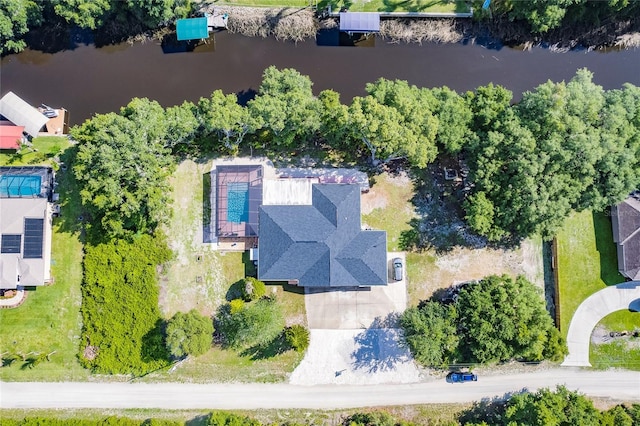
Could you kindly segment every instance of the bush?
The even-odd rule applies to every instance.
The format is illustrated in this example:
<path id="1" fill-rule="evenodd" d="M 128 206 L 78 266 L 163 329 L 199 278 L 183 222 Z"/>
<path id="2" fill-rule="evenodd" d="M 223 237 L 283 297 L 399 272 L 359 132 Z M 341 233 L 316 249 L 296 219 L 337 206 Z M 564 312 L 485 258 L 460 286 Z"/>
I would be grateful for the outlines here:
<path id="1" fill-rule="evenodd" d="M 302 353 L 308 348 L 310 340 L 309 330 L 305 327 L 299 324 L 295 324 L 285 329 L 285 338 L 288 345 L 297 352 Z"/>
<path id="2" fill-rule="evenodd" d="M 171 253 L 163 239 L 144 235 L 132 242 L 117 240 L 95 246 L 87 245 L 84 261 L 84 279 L 82 285 L 82 312 L 83 325 L 80 361 L 86 367 L 103 374 L 143 374 L 168 365 L 168 353 L 165 346 L 158 303 L 159 292 L 156 274 L 156 264 L 169 260 Z"/>
<path id="3" fill-rule="evenodd" d="M 182 357 L 188 355 L 198 356 L 203 354 L 211 348 L 214 330 L 213 321 L 195 310 L 192 310 L 187 313 L 177 312 L 167 325 L 167 336 L 166 340 L 167 348 L 172 355 L 178 357 Z"/>
<path id="4" fill-rule="evenodd" d="M 390 414 L 384 411 L 374 411 L 367 413 L 355 413 L 344 420 L 342 424 L 344 426 L 412 426 L 415 424 L 413 423 L 401 420 L 397 420 Z"/>
<path id="5" fill-rule="evenodd" d="M 211 413 L 207 422 L 207 425 L 212 426 L 263 426 L 260 422 L 254 419 L 248 417 L 222 411 L 217 411 Z"/>
<path id="6" fill-rule="evenodd" d="M 231 314 L 235 314 L 243 310 L 245 305 L 245 303 L 243 299 L 234 299 L 230 301 L 229 305 Z"/>
<path id="7" fill-rule="evenodd" d="M 242 296 L 244 300 L 248 302 L 257 300 L 263 297 L 266 293 L 266 287 L 264 282 L 260 281 L 255 278 L 251 277 L 247 277 L 244 281 L 244 285 L 242 288 Z"/>
<path id="8" fill-rule="evenodd" d="M 280 306 L 272 299 L 264 298 L 246 305 L 239 312 L 232 313 L 229 304 L 222 307 L 218 315 L 218 323 L 217 328 L 220 332 L 223 338 L 224 346 L 236 349 L 243 349 L 254 346 L 268 343 L 277 337 L 282 331 L 284 327 L 284 318 Z"/>

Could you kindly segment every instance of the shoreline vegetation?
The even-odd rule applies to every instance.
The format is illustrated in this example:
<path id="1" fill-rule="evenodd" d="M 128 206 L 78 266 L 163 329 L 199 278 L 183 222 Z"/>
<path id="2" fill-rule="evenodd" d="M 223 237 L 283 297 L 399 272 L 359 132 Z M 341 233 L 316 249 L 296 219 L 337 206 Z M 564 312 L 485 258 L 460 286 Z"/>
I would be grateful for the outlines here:
<path id="1" fill-rule="evenodd" d="M 386 18 L 381 20 L 379 36 L 385 41 L 392 43 L 456 43 L 466 39 L 475 42 L 479 39 L 520 47 L 525 51 L 537 46 L 547 46 L 558 51 L 566 51 L 577 48 L 598 49 L 627 49 L 640 47 L 640 21 L 608 22 L 596 28 L 559 28 L 544 35 L 537 35 L 530 32 L 521 21 L 512 22 L 507 19 L 494 19 L 486 21 L 464 18 Z M 315 39 L 319 31 L 333 29 L 339 27 L 339 19 L 334 17 L 319 16 L 313 8 L 269 7 L 256 7 L 229 5 L 220 5 L 211 3 L 202 6 L 198 11 L 209 13 L 225 13 L 229 15 L 227 31 L 250 37 L 274 37 L 278 40 L 298 42 L 309 39 Z"/>
<path id="2" fill-rule="evenodd" d="M 229 14 L 228 32 L 251 37 L 273 37 L 280 41 L 293 41 L 314 40 L 322 31 L 337 30 L 339 18 L 327 14 L 330 5 L 333 12 L 344 10 L 357 10 L 418 13 L 424 15 L 418 18 L 396 17 L 382 17 L 378 36 L 385 43 L 476 43 L 493 47 L 510 46 L 525 51 L 539 45 L 560 52 L 576 49 L 618 50 L 640 48 L 640 2 L 633 2 L 616 8 L 608 3 L 572 4 L 549 16 L 546 3 L 534 3 L 505 0 L 492 4 L 489 12 L 482 9 L 479 0 L 471 3 L 444 1 L 426 5 L 412 0 L 395 3 L 391 0 L 386 0 L 378 7 L 374 1 L 365 4 L 326 0 L 315 3 L 301 0 L 264 0 L 258 8 L 253 0 L 228 0 L 224 3 L 201 0 L 186 3 L 182 0 L 167 0 L 165 7 L 153 4 L 115 2 L 102 4 L 103 8 L 86 10 L 72 5 L 51 7 L 51 3 L 35 3 L 28 0 L 14 0 L 16 4 L 0 6 L 0 18 L 8 20 L 11 25 L 0 30 L 0 56 L 21 51 L 27 46 L 34 50 L 52 53 L 67 50 L 70 45 L 79 41 L 99 47 L 126 42 L 130 43 L 162 40 L 175 32 L 175 20 L 204 13 Z M 428 12 L 467 12 L 472 11 L 474 17 L 442 17 L 434 18 L 424 17 Z M 76 0 L 83 4 L 93 0 Z"/>

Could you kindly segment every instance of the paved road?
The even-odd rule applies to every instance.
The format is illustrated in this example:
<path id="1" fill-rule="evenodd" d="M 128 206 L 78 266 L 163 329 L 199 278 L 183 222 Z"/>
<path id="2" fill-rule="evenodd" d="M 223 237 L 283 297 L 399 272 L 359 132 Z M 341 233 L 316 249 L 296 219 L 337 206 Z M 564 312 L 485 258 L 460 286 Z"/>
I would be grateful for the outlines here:
<path id="1" fill-rule="evenodd" d="M 634 301 L 640 299 L 640 281 L 631 281 L 602 289 L 590 296 L 582 302 L 572 317 L 567 336 L 567 343 L 569 352 L 562 365 L 567 366 L 590 366 L 589 359 L 589 349 L 591 334 L 597 323 L 609 314 L 620 310 L 629 309 Z"/>
<path id="2" fill-rule="evenodd" d="M 532 391 L 541 387 L 553 387 L 559 383 L 591 396 L 606 397 L 627 401 L 640 401 L 640 372 L 614 371 L 582 371 L 576 368 L 563 368 L 538 372 L 488 377 L 482 375 L 477 383 L 449 384 L 442 380 L 405 385 L 349 386 L 297 386 L 286 384 L 189 384 L 169 383 L 157 384 L 135 383 L 37 383 L 0 382 L 0 407 L 5 408 L 153 408 L 176 409 L 235 409 L 290 408 L 330 409 L 375 406 L 459 402 L 469 402 L 519 391 L 525 388 Z"/>

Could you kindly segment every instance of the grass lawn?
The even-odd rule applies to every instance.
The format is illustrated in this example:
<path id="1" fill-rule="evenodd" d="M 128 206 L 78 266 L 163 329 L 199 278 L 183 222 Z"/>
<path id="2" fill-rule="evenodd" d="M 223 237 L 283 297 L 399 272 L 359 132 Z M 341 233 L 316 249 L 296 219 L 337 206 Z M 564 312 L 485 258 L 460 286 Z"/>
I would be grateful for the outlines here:
<path id="1" fill-rule="evenodd" d="M 610 218 L 603 213 L 586 212 L 576 213 L 567 219 L 564 226 L 557 236 L 558 250 L 558 279 L 561 319 L 561 332 L 566 336 L 571 319 L 578 306 L 590 295 L 608 286 L 623 282 L 624 278 L 617 272 L 617 259 L 615 244 L 613 243 Z M 626 313 L 622 312 L 608 320 L 608 325 L 614 327 L 623 326 L 628 320 Z"/>
<path id="2" fill-rule="evenodd" d="M 624 277 L 618 273 L 616 248 L 612 238 L 611 222 L 610 217 L 603 213 L 586 212 L 576 213 L 566 220 L 564 227 L 557 235 L 558 249 L 558 279 L 561 320 L 561 332 L 566 336 L 571 319 L 578 306 L 590 295 L 608 286 L 624 282 Z M 640 348 L 629 350 L 623 343 L 616 342 L 607 344 L 590 345 L 590 361 L 595 368 L 620 367 L 639 369 Z M 640 314 L 627 311 L 618 311 L 607 316 L 599 324 L 612 331 L 632 330 L 636 327 L 640 327 Z"/>
<path id="3" fill-rule="evenodd" d="M 633 341 L 634 346 L 630 347 L 626 342 L 615 342 L 604 344 L 590 345 L 590 361 L 593 367 L 597 369 L 604 369 L 620 367 L 636 371 L 640 371 L 640 339 L 636 338 Z"/>
<path id="4" fill-rule="evenodd" d="M 40 287 L 28 292 L 27 300 L 18 308 L 0 310 L 0 351 L 5 358 L 9 355 L 20 354 L 27 357 L 44 353 L 53 353 L 49 362 L 43 362 L 29 369 L 20 359 L 0 369 L 1 380 L 17 381 L 38 380 L 54 381 L 87 379 L 89 373 L 78 364 L 77 357 L 81 328 L 80 308 L 81 304 L 82 259 L 83 253 L 79 233 L 75 228 L 75 219 L 79 213 L 79 202 L 74 195 L 74 183 L 66 176 L 58 175 L 62 207 L 62 217 L 54 220 L 52 243 L 52 275 L 55 281 L 52 285 Z"/>
<path id="5" fill-rule="evenodd" d="M 445 1 L 423 0 L 374 0 L 370 1 L 360 0 L 353 1 L 345 0 L 322 0 L 318 1 L 314 0 L 225 0 L 215 4 L 222 4 L 261 7 L 285 7 L 300 8 L 309 6 L 316 7 L 320 10 L 326 9 L 330 3 L 333 12 L 337 12 L 343 7 L 355 12 L 426 12 L 431 13 L 454 12 L 465 13 L 470 11 L 469 7 L 465 1 Z"/>
<path id="6" fill-rule="evenodd" d="M 13 166 L 51 164 L 51 159 L 56 156 L 62 153 L 66 148 L 70 146 L 70 142 L 67 137 L 59 136 L 42 136 L 33 138 L 31 147 L 24 147 L 17 152 L 6 150 L 0 150 L 0 165 Z"/>

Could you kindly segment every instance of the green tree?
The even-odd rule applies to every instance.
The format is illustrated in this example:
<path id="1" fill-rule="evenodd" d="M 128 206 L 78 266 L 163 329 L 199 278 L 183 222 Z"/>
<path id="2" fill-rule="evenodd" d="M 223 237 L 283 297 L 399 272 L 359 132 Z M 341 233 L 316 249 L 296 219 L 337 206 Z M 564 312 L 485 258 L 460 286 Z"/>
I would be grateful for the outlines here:
<path id="1" fill-rule="evenodd" d="M 385 161 L 393 158 L 407 155 L 403 148 L 416 146 L 416 135 L 412 134 L 402 123 L 403 119 L 397 109 L 382 104 L 375 98 L 371 96 L 355 97 L 349 107 L 349 127 L 351 139 L 364 146 L 370 153 L 371 163 L 375 165 L 379 163 L 379 158 L 382 157 Z"/>
<path id="2" fill-rule="evenodd" d="M 160 223 L 164 222 L 168 215 L 169 188 L 167 178 L 172 170 L 173 162 L 166 147 L 166 125 L 162 108 L 157 103 L 135 99 L 118 115 L 113 113 L 98 115 L 71 130 L 72 137 L 79 143 L 73 169 L 74 174 L 80 185 L 80 195 L 84 208 L 89 212 L 91 221 L 89 228 L 93 236 L 110 238 L 123 236 L 132 233 L 152 231 Z"/>
<path id="3" fill-rule="evenodd" d="M 601 415 L 590 400 L 576 392 L 570 391 L 563 386 L 559 386 L 556 390 L 542 389 L 534 393 L 523 393 L 512 396 L 507 403 L 503 425 L 516 426 L 543 425 L 553 426 L 576 425 L 595 426 L 600 424 Z"/>
<path id="4" fill-rule="evenodd" d="M 634 426 L 633 420 L 627 411 L 624 406 L 618 405 L 602 413 L 601 424 L 603 426 Z"/>
<path id="5" fill-rule="evenodd" d="M 295 149 L 304 146 L 309 140 L 320 129 L 320 103 L 313 93 L 311 80 L 294 69 L 287 69 L 279 70 L 273 65 L 264 71 L 261 85 L 258 91 L 258 95 L 247 104 L 256 129 L 264 129 L 270 133 L 275 148 L 284 149 Z"/>
<path id="6" fill-rule="evenodd" d="M 253 346 L 266 344 L 276 338 L 282 331 L 284 327 L 284 318 L 280 307 L 276 301 L 272 299 L 264 298 L 245 305 L 242 310 L 232 313 L 228 306 L 223 306 L 217 317 L 218 322 L 217 328 L 223 337 L 225 346 L 235 349 L 243 349 Z"/>
<path id="7" fill-rule="evenodd" d="M 42 21 L 42 11 L 39 3 L 32 0 L 2 0 L 0 3 L 0 55 L 4 55 L 11 52 L 20 52 L 27 46 L 22 37 L 29 31 L 29 27 L 37 25 Z"/>
<path id="8" fill-rule="evenodd" d="M 457 312 L 455 306 L 447 305 L 434 301 L 423 302 L 420 307 L 411 307 L 404 312 L 400 320 L 400 324 L 404 332 L 404 340 L 411 350 L 416 361 L 424 365 L 436 367 L 445 367 L 456 360 L 459 341 L 457 330 Z"/>
<path id="9" fill-rule="evenodd" d="M 400 124 L 405 130 L 405 134 L 408 138 L 398 141 L 398 151 L 407 156 L 410 161 L 418 167 L 424 167 L 435 159 L 437 152 L 435 141 L 438 125 L 438 119 L 431 113 L 438 106 L 438 102 L 429 89 L 420 89 L 415 86 L 410 86 L 406 81 L 398 80 L 392 81 L 384 79 L 380 79 L 374 83 L 367 84 L 366 91 L 381 104 L 395 109 L 401 118 Z"/>
<path id="10" fill-rule="evenodd" d="M 202 315 L 194 309 L 187 313 L 177 312 L 168 322 L 166 332 L 166 342 L 169 352 L 176 357 L 183 357 L 189 355 L 199 356 L 210 350 L 212 344 L 214 328 L 212 319 Z"/>
<path id="11" fill-rule="evenodd" d="M 201 98 L 198 104 L 198 117 L 204 130 L 204 134 L 214 134 L 218 139 L 232 153 L 237 153 L 239 146 L 250 131 L 255 131 L 254 124 L 251 119 L 248 109 L 238 104 L 236 94 L 225 95 L 221 90 L 215 90 L 209 98 Z"/>
<path id="12" fill-rule="evenodd" d="M 112 0 L 53 0 L 53 6 L 55 14 L 63 18 L 68 22 L 82 27 L 94 30 L 103 25 L 105 17 L 109 14 L 112 8 Z"/>
<path id="13" fill-rule="evenodd" d="M 545 33 L 560 26 L 567 11 L 572 5 L 584 2 L 581 0 L 535 0 L 523 1 L 511 0 L 509 2 L 512 8 L 510 16 L 517 19 L 524 19 L 530 24 L 533 31 L 537 33 Z"/>
<path id="14" fill-rule="evenodd" d="M 184 101 L 182 105 L 177 105 L 166 109 L 165 114 L 166 127 L 165 146 L 174 147 L 179 144 L 190 144 L 198 134 L 199 126 L 196 107 L 193 103 Z"/>
<path id="15" fill-rule="evenodd" d="M 349 112 L 348 107 L 340 102 L 340 94 L 332 90 L 324 90 L 319 94 L 321 123 L 320 130 L 320 134 L 332 148 L 343 151 L 348 151 L 349 147 L 347 142 L 349 121 Z"/>
<path id="16" fill-rule="evenodd" d="M 459 293 L 456 304 L 460 317 L 457 329 L 463 333 L 460 347 L 466 361 L 485 363 L 515 359 L 534 361 L 543 360 L 550 344 L 558 344 L 559 338 L 561 347 L 550 352 L 563 354 L 567 351 L 554 326 L 552 320 L 545 308 L 545 303 L 537 288 L 521 276 L 515 279 L 505 276 L 491 276 L 463 288 Z"/>
<path id="17" fill-rule="evenodd" d="M 470 106 L 465 97 L 461 96 L 454 91 L 446 87 L 432 89 L 432 94 L 438 101 L 434 109 L 434 114 L 437 118 L 438 122 L 436 141 L 445 151 L 451 154 L 457 154 L 473 135 L 470 128 L 472 122 L 473 116 Z"/>
<path id="18" fill-rule="evenodd" d="M 147 0 L 143 1 L 135 0 L 126 0 L 126 3 L 122 2 L 121 6 L 139 22 L 149 28 L 153 28 L 170 23 L 177 19 L 189 17 L 192 7 L 192 0 Z"/>

